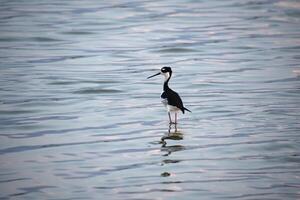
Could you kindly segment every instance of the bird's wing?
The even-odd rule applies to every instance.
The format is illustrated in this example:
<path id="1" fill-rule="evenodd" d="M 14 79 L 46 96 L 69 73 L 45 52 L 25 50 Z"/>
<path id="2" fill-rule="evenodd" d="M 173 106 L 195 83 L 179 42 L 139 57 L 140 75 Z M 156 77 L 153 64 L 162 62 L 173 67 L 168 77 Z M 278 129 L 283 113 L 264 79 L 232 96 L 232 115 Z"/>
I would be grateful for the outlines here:
<path id="1" fill-rule="evenodd" d="M 173 106 L 175 106 L 178 107 L 184 114 L 184 108 L 183 103 L 179 95 L 175 91 L 171 90 L 171 92 L 169 92 L 167 97 L 168 101 L 168 105 L 169 104 Z"/>
<path id="2" fill-rule="evenodd" d="M 165 92 L 164 91 L 161 95 L 162 100 L 163 99 L 167 99 L 167 93 Z"/>

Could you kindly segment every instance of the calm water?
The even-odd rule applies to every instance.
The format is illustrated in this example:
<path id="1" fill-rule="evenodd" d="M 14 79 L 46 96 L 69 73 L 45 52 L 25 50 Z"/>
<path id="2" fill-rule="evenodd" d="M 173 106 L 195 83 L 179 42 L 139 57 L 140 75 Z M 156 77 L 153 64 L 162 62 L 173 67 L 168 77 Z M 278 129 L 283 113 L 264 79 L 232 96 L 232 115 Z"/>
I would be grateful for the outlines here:
<path id="1" fill-rule="evenodd" d="M 300 1 L 285 0 L 173 1 L 95 1 L 23 1 L 1 0 L 0 5 L 0 158 L 0 199 L 77 199 L 150 200 L 205 199 L 300 199 L 300 78 L 292 71 L 300 69 Z M 164 65 L 173 67 L 174 75 L 170 83 L 171 87 L 180 93 L 185 104 L 192 112 L 180 116 L 176 132 L 173 125 L 169 131 L 167 114 L 160 102 L 163 77 L 157 77 L 149 80 L 145 79 Z"/>

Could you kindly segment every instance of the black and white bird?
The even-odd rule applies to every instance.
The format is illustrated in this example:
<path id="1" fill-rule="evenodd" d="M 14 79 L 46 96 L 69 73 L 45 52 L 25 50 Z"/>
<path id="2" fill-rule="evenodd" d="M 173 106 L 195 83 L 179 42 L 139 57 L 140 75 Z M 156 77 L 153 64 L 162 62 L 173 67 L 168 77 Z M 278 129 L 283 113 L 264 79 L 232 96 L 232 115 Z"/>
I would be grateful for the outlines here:
<path id="1" fill-rule="evenodd" d="M 180 97 L 176 92 L 169 88 L 168 84 L 170 79 L 172 75 L 172 71 L 171 67 L 162 67 L 159 73 L 153 75 L 148 77 L 148 79 L 154 77 L 158 75 L 163 75 L 165 78 L 163 86 L 163 91 L 161 95 L 162 101 L 162 103 L 166 106 L 169 118 L 169 120 L 170 124 L 175 123 L 173 124 L 177 124 L 177 114 L 180 110 L 184 115 L 185 111 L 187 111 L 191 112 L 189 109 L 185 108 L 182 101 Z M 171 113 L 175 113 L 175 122 L 172 122 Z"/>

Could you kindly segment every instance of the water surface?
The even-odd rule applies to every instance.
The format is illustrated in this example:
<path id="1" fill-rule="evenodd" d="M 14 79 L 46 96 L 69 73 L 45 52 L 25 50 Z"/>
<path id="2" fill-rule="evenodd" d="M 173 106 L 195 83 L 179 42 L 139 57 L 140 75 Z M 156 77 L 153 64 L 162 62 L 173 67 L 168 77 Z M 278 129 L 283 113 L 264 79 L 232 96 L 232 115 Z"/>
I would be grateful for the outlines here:
<path id="1" fill-rule="evenodd" d="M 300 199 L 300 175 L 300 78 L 292 71 L 300 69 L 300 4 L 296 1 L 287 0 L 173 1 L 78 1 L 4 1 L 0 3 L 0 159 L 0 199 L 142 199 L 146 200 L 187 199 Z M 160 102 L 163 77 L 145 79 L 164 66 L 171 66 L 174 71 L 170 86 L 180 93 L 186 106 L 193 112 L 181 115 L 176 130 L 174 126 L 169 128 L 167 115 Z"/>

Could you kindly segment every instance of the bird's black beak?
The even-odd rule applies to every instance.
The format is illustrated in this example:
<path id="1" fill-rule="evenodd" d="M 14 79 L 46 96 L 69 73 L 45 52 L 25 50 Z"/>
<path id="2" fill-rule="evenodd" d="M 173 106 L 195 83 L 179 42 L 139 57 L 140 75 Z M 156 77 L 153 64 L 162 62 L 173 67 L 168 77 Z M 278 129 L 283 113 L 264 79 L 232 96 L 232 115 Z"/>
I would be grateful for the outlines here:
<path id="1" fill-rule="evenodd" d="M 156 76 L 162 74 L 160 72 L 151 76 L 147 77 L 147 79 L 149 79 Z"/>

